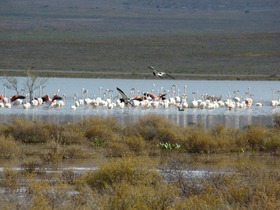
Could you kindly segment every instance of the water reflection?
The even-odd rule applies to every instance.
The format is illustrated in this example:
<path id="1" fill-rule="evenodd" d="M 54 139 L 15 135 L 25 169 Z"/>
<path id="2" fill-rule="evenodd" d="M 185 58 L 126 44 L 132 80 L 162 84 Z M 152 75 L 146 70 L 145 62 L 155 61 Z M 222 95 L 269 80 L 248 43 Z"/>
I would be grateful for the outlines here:
<path id="1" fill-rule="evenodd" d="M 221 124 L 225 125 L 226 127 L 241 128 L 248 125 L 257 124 L 262 124 L 268 126 L 273 126 L 273 114 L 259 115 L 254 115 L 252 110 L 242 110 L 238 111 L 232 110 L 226 110 L 221 108 L 220 112 L 214 112 L 214 110 L 204 110 L 188 109 L 184 111 L 178 111 L 174 108 L 173 110 L 146 110 L 134 108 L 109 110 L 102 108 L 93 109 L 89 107 L 85 109 L 66 113 L 59 110 L 45 110 L 44 114 L 37 109 L 25 110 L 22 112 L 14 114 L 11 110 L 6 110 L 5 108 L 6 113 L 1 112 L 0 119 L 0 123 L 7 123 L 14 117 L 24 118 L 30 120 L 37 120 L 42 119 L 54 123 L 66 123 L 77 122 L 91 116 L 115 117 L 119 122 L 124 124 L 137 121 L 141 117 L 150 114 L 158 114 L 167 117 L 171 121 L 183 127 L 193 124 L 200 124 L 209 127 Z M 272 113 L 278 113 L 280 112 L 274 109 Z"/>

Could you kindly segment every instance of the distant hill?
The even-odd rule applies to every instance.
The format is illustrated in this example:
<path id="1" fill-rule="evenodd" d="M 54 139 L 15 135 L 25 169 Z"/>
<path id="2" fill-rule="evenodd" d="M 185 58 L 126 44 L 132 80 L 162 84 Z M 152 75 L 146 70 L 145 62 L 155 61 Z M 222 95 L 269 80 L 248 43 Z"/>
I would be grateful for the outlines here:
<path id="1" fill-rule="evenodd" d="M 224 0 L 81 0 L 77 1 L 73 0 L 35 0 L 37 1 L 29 0 L 0 0 L 0 15 L 6 15 L 11 14 L 18 15 L 39 14 L 43 15 L 56 13 L 58 15 L 71 14 L 76 15 L 78 10 L 85 15 L 89 15 L 100 11 L 116 9 L 125 11 L 130 9 L 142 11 L 143 10 L 157 9 L 180 10 L 184 9 L 189 10 L 240 10 L 248 12 L 252 10 L 280 10 L 280 0 L 230 0 L 232 1 Z"/>
<path id="2" fill-rule="evenodd" d="M 227 31 L 234 32 L 238 31 L 263 32 L 267 31 L 271 32 L 280 31 L 279 23 L 280 15 L 280 0 L 173 0 L 70 0 L 8 0 L 0 0 L 0 29 L 3 30 L 22 27 L 23 29 L 26 25 L 14 21 L 33 21 L 34 25 L 26 28 L 42 27 L 42 20 L 45 27 L 53 27 L 48 24 L 51 21 L 58 20 L 57 24 L 62 29 L 66 27 L 73 29 L 82 27 L 88 29 L 92 27 L 94 21 L 95 30 L 99 31 L 116 30 L 119 32 L 147 32 L 151 31 L 159 33 L 165 31 L 170 32 L 183 31 L 188 32 L 211 31 Z M 85 25 L 80 23 L 88 21 Z M 64 20 L 67 22 L 58 24 Z M 105 18 L 110 21 L 104 21 Z M 102 20 L 97 23 L 96 20 Z M 38 19 L 37 23 L 34 19 Z"/>
<path id="3" fill-rule="evenodd" d="M 164 71 L 178 74 L 251 75 L 278 75 L 280 63 L 279 57 L 280 47 L 280 0 L 0 0 L 0 77 L 2 70 L 9 73 L 14 69 L 19 70 L 30 69 L 50 71 L 52 76 L 55 71 L 115 72 L 115 75 L 124 72 L 136 74 L 140 72 L 150 73 L 146 66 L 153 65 Z"/>
<path id="4" fill-rule="evenodd" d="M 136 5 L 140 6 L 139 5 L 147 7 L 158 8 L 167 8 L 180 9 L 184 8 L 189 9 L 204 10 L 208 9 L 219 10 L 239 10 L 262 9 L 271 9 L 280 8 L 280 1 L 276 0 L 234 0 L 230 1 L 226 0 L 151 0 L 127 0 L 123 3 L 132 7 Z"/>

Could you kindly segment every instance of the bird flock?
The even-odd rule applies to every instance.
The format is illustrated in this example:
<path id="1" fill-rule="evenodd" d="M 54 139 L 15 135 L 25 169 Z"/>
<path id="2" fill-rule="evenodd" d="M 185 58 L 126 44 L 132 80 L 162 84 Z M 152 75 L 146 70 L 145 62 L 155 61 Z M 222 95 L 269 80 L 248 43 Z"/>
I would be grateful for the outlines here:
<path id="1" fill-rule="evenodd" d="M 5 95 L 0 95 L 0 108 L 4 108 L 2 107 L 9 108 L 22 106 L 23 109 L 28 109 L 33 107 L 34 108 L 39 106 L 44 105 L 49 108 L 59 108 L 65 105 L 64 99 L 66 98 L 64 97 L 58 96 L 57 94 L 53 95 L 53 96 L 51 99 L 49 95 L 45 95 L 41 97 L 35 98 L 34 98 L 30 101 L 29 102 L 26 95 L 23 95 L 17 94 L 10 97 L 6 97 Z"/>
<path id="2" fill-rule="evenodd" d="M 122 109 L 129 107 L 139 107 L 145 109 L 166 109 L 174 107 L 179 111 L 183 111 L 187 109 L 214 109 L 223 107 L 229 110 L 238 109 L 254 106 L 262 107 L 263 105 L 262 99 L 256 102 L 253 98 L 254 95 L 251 93 L 250 88 L 243 94 L 236 90 L 226 95 L 226 97 L 206 94 L 201 94 L 197 91 L 191 92 L 191 96 L 188 96 L 187 85 L 184 86 L 184 90 L 182 92 L 176 85 L 172 85 L 170 89 L 165 89 L 162 87 L 158 90 L 153 90 L 144 92 L 135 88 L 131 88 L 130 92 L 126 93 L 118 86 L 115 90 L 109 89 L 104 89 L 99 86 L 99 93 L 97 96 L 89 97 L 89 89 L 82 88 L 80 94 L 76 93 L 70 97 L 65 95 L 59 96 L 59 91 L 52 96 L 46 95 L 29 100 L 27 96 L 18 94 L 7 98 L 5 95 L 0 95 L 0 108 L 4 108 L 21 107 L 25 109 L 35 108 L 41 106 L 47 109 L 58 109 L 65 106 L 66 98 L 68 98 L 67 103 L 70 103 L 70 110 L 76 110 L 84 106 L 95 108 L 102 107 L 102 108 L 111 109 L 117 108 Z M 271 99 L 270 106 L 275 107 L 280 106 L 280 90 L 273 90 L 272 101 Z"/>
<path id="3" fill-rule="evenodd" d="M 131 88 L 130 92 L 127 94 L 120 88 L 116 86 L 116 92 L 111 89 L 104 89 L 99 86 L 99 95 L 91 98 L 88 95 L 88 89 L 82 88 L 81 90 L 81 94 L 75 93 L 72 98 L 72 102 L 70 106 L 71 111 L 83 106 L 93 107 L 94 108 L 101 107 L 109 109 L 118 108 L 123 109 L 127 107 L 140 107 L 145 109 L 154 108 L 152 109 L 161 108 L 166 109 L 174 106 L 179 111 L 183 111 L 188 108 L 209 109 L 215 109 L 223 106 L 229 110 L 250 107 L 254 105 L 260 107 L 264 106 L 263 105 L 262 99 L 254 103 L 253 96 L 250 89 L 242 95 L 239 90 L 234 90 L 233 93 L 229 93 L 225 96 L 227 97 L 211 95 L 204 93 L 199 95 L 198 91 L 191 92 L 192 96 L 188 97 L 186 84 L 182 93 L 176 85 L 172 85 L 170 89 L 165 89 L 162 87 L 156 91 L 153 89 L 147 92 L 140 91 L 135 88 Z M 40 91 L 40 97 L 28 98 L 28 95 L 23 95 L 17 94 L 10 97 L 6 97 L 5 88 L 4 89 L 4 95 L 0 95 L 0 108 L 4 108 L 21 107 L 25 109 L 35 108 L 41 106 L 47 109 L 51 109 L 64 107 L 67 96 L 64 94 L 61 96 L 59 95 L 60 89 L 51 97 L 47 94 L 43 95 Z M 156 78 L 161 79 L 163 78 L 176 79 L 166 72 L 159 72 L 152 66 L 147 66 Z M 280 106 L 280 90 L 272 90 L 272 99 L 270 103 L 272 107 Z"/>

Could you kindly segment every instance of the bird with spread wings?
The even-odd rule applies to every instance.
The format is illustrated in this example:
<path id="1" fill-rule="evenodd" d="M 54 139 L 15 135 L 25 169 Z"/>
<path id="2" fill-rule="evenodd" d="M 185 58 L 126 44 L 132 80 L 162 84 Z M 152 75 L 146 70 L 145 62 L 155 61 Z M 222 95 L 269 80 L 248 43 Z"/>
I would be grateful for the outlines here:
<path id="1" fill-rule="evenodd" d="M 162 78 L 166 77 L 166 76 L 171 78 L 174 79 L 176 79 L 174 77 L 169 74 L 165 72 L 157 72 L 157 71 L 153 66 L 149 66 L 147 67 L 153 70 L 153 75 L 158 78 Z"/>
<path id="2" fill-rule="evenodd" d="M 127 106 L 127 104 L 131 104 L 131 100 L 120 88 L 116 87 L 116 88 L 121 96 L 121 100 L 120 98 L 121 102 L 124 102 Z"/>

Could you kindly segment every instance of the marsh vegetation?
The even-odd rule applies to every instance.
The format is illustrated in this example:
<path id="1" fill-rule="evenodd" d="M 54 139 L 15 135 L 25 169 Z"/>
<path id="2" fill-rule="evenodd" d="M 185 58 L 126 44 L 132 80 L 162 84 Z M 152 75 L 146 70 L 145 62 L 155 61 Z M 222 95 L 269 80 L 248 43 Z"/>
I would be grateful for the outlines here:
<path id="1" fill-rule="evenodd" d="M 28 121 L 16 118 L 9 123 L 0 125 L 1 134 L 0 151 L 2 160 L 15 160 L 21 170 L 14 170 L 8 167 L 1 173 L 1 192 L 0 206 L 5 209 L 12 208 L 27 209 L 41 207 L 48 209 L 93 209 L 206 209 L 228 209 L 249 208 L 277 209 L 279 205 L 280 184 L 279 179 L 280 132 L 278 118 L 275 118 L 275 127 L 249 126 L 242 129 L 227 128 L 222 125 L 207 129 L 202 125 L 195 125 L 183 128 L 170 122 L 166 118 L 156 115 L 149 115 L 140 118 L 137 122 L 131 123 L 125 126 L 119 124 L 115 118 L 109 117 L 91 117 L 76 123 L 55 124 L 44 121 Z M 65 159 L 89 159 L 97 165 L 97 169 L 80 173 L 76 173 L 70 169 L 65 170 L 60 166 Z M 201 169 L 206 171 L 203 175 L 195 176 L 187 172 Z"/>

